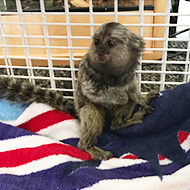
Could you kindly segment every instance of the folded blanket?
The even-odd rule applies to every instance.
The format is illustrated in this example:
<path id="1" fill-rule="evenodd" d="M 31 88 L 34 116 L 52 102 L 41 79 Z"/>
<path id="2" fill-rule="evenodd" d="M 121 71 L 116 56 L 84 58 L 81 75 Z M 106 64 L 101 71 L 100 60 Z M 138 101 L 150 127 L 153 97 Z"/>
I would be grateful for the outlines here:
<path id="1" fill-rule="evenodd" d="M 79 138 L 78 125 L 78 121 L 66 113 L 59 112 L 44 104 L 33 103 L 27 107 L 23 107 L 18 104 L 14 106 L 10 103 L 2 101 L 0 103 L 0 190 L 7 190 L 25 189 L 36 190 L 45 190 L 98 189 L 122 189 L 160 190 L 159 189 L 181 190 L 190 188 L 190 86 L 190 82 L 177 87 L 172 90 L 163 91 L 161 96 L 151 101 L 154 112 L 145 116 L 143 124 L 138 124 L 122 129 L 115 131 L 110 130 L 110 123 L 106 124 L 103 132 L 99 138 L 98 146 L 105 150 L 109 150 L 113 153 L 115 157 L 108 160 L 98 161 L 93 161 L 89 154 L 77 148 L 77 143 Z"/>

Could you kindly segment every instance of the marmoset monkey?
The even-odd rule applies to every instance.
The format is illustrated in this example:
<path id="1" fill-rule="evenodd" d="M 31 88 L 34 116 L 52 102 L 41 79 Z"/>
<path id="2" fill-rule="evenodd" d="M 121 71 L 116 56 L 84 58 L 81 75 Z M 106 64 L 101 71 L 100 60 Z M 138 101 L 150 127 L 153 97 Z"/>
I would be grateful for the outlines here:
<path id="1" fill-rule="evenodd" d="M 147 113 L 151 113 L 152 107 L 147 104 L 150 98 L 158 96 L 156 92 L 151 92 L 148 97 L 148 99 L 144 99 L 138 87 L 137 80 L 135 76 L 135 70 L 138 64 L 139 57 L 144 45 L 143 39 L 139 36 L 131 32 L 121 24 L 114 22 L 104 24 L 97 29 L 93 37 L 89 52 L 83 57 L 79 65 L 78 80 L 76 87 L 75 102 L 76 109 L 80 120 L 79 128 L 80 132 L 80 139 L 78 145 L 78 147 L 89 153 L 93 159 L 107 159 L 112 157 L 112 153 L 108 151 L 104 151 L 96 146 L 97 140 L 103 129 L 106 114 L 112 114 L 112 124 L 111 128 L 114 130 L 122 128 L 134 124 L 143 122 L 143 116 Z M 135 107 L 138 103 L 141 107 L 137 112 L 133 114 Z"/>

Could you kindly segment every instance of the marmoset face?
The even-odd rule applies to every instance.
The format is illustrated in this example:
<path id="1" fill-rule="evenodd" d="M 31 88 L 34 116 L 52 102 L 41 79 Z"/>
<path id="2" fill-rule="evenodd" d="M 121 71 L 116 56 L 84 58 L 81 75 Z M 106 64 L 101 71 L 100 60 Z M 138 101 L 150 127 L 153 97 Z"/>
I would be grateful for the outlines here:
<path id="1" fill-rule="evenodd" d="M 117 72 L 117 71 L 129 68 L 132 63 L 133 65 L 133 62 L 137 62 L 138 56 L 139 58 L 139 54 L 142 50 L 143 46 L 143 39 L 139 36 L 129 31 L 126 27 L 121 24 L 114 22 L 109 22 L 111 23 L 106 23 L 99 27 L 92 38 L 92 43 L 89 52 L 90 64 L 95 68 L 99 70 L 106 69 L 109 73 L 109 70 L 113 72 Z"/>

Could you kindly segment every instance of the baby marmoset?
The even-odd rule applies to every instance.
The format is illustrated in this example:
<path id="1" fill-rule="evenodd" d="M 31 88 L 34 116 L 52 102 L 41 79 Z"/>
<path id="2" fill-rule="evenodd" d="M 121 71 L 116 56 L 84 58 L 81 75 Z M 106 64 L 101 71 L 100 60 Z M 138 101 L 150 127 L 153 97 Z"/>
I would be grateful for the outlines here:
<path id="1" fill-rule="evenodd" d="M 80 139 L 78 145 L 78 147 L 89 153 L 93 159 L 107 159 L 112 157 L 112 153 L 108 151 L 104 151 L 96 146 L 97 140 L 103 129 L 106 114 L 111 114 L 112 118 L 112 125 L 111 127 L 113 130 L 121 128 L 137 123 L 142 123 L 144 114 L 152 112 L 152 107 L 148 105 L 149 99 L 156 96 L 157 92 L 151 92 L 146 100 L 144 99 L 138 87 L 137 80 L 135 76 L 135 70 L 138 64 L 139 57 L 144 45 L 143 39 L 139 36 L 131 32 L 121 24 L 114 22 L 106 23 L 99 27 L 92 38 L 91 46 L 89 51 L 82 59 L 79 66 L 78 81 L 76 88 L 75 104 L 80 121 L 79 127 L 80 133 Z M 135 107 L 138 103 L 141 107 L 137 112 L 133 114 Z"/>

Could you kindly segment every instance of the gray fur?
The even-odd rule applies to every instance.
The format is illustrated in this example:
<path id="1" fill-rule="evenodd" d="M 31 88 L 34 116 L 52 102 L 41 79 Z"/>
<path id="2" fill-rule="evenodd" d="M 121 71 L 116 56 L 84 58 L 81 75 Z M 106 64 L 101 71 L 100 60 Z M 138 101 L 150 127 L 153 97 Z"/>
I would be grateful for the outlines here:
<path id="1" fill-rule="evenodd" d="M 104 151 L 97 147 L 96 146 L 98 136 L 101 134 L 105 120 L 106 115 L 111 115 L 112 121 L 112 128 L 113 130 L 125 127 L 137 123 L 142 123 L 144 115 L 152 111 L 152 107 L 147 104 L 149 99 L 156 96 L 158 94 L 152 91 L 148 99 L 144 99 L 139 90 L 136 77 L 135 76 L 135 70 L 138 64 L 138 60 L 144 44 L 143 39 L 139 36 L 130 32 L 128 29 L 119 23 L 112 22 L 110 23 L 106 23 L 99 27 L 92 38 L 92 43 L 89 52 L 84 56 L 79 65 L 78 82 L 76 88 L 76 95 L 75 104 L 80 120 L 79 128 L 80 132 L 80 138 L 78 146 L 80 148 L 91 154 L 93 159 L 107 159 L 111 157 L 112 153 L 108 151 Z M 137 113 L 133 114 L 134 109 L 137 104 L 140 104 L 141 106 Z"/>

